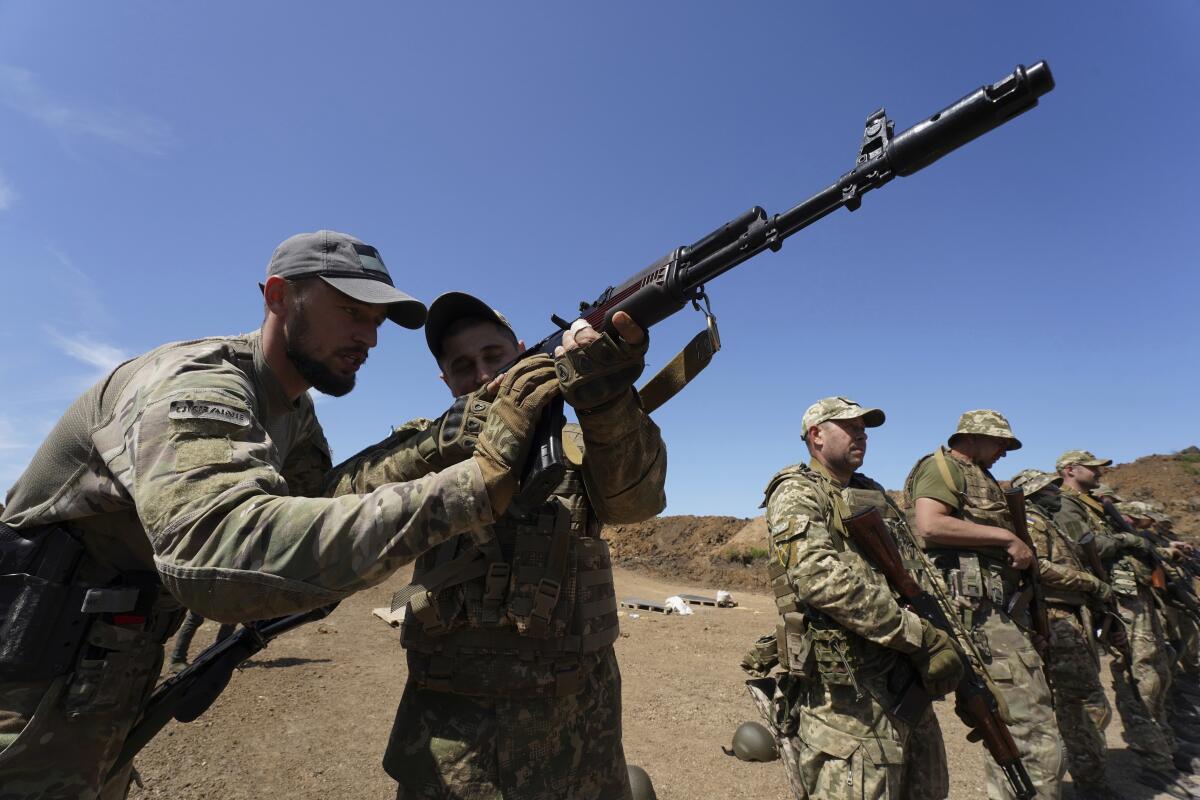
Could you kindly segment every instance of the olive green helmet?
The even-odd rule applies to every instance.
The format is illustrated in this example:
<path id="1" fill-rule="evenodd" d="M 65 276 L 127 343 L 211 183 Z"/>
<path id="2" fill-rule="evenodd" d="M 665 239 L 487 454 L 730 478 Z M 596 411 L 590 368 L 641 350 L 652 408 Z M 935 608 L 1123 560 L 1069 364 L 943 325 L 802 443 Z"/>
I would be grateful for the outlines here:
<path id="1" fill-rule="evenodd" d="M 658 800 L 651 780 L 648 774 L 643 768 L 633 765 L 627 765 L 631 794 L 633 800 Z"/>
<path id="2" fill-rule="evenodd" d="M 748 721 L 741 724 L 734 733 L 732 744 L 733 753 L 739 760 L 764 762 L 776 760 L 779 756 L 775 740 L 769 730 L 763 725 L 757 722 Z"/>

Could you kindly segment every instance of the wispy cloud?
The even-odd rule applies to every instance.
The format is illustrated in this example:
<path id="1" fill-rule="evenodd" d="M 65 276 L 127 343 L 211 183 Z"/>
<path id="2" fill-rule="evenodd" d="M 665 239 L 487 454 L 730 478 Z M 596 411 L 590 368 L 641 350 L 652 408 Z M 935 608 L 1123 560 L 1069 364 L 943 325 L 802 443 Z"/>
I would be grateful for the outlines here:
<path id="1" fill-rule="evenodd" d="M 97 372 L 103 374 L 113 369 L 128 358 L 124 351 L 116 347 L 100 341 L 85 333 L 68 335 L 48 326 L 46 331 L 56 346 L 65 354 L 85 364 L 94 367 Z"/>
<path id="2" fill-rule="evenodd" d="M 0 211 L 4 211 L 12 207 L 18 197 L 11 184 L 6 178 L 3 173 L 0 173 Z"/>
<path id="3" fill-rule="evenodd" d="M 163 121 L 150 115 L 133 110 L 100 106 L 92 103 L 69 100 L 54 96 L 40 85 L 35 75 L 27 69 L 10 65 L 0 65 L 0 103 L 39 122 L 57 133 L 99 139 L 143 154 L 163 155 L 171 145 L 172 137 L 170 127 Z"/>

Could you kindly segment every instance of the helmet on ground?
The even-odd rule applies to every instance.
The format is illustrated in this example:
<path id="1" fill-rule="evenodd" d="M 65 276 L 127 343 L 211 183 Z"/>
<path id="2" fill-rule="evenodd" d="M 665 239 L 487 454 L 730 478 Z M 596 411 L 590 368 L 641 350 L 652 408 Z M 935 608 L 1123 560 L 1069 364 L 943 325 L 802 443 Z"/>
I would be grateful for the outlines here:
<path id="1" fill-rule="evenodd" d="M 634 800 L 658 800 L 650 778 L 647 772 L 642 768 L 638 766 L 629 764 L 627 767 L 631 789 L 631 795 Z"/>
<path id="2" fill-rule="evenodd" d="M 741 724 L 734 733 L 732 744 L 733 753 L 739 760 L 764 762 L 776 760 L 779 756 L 774 738 L 768 729 L 758 722 L 748 721 Z"/>

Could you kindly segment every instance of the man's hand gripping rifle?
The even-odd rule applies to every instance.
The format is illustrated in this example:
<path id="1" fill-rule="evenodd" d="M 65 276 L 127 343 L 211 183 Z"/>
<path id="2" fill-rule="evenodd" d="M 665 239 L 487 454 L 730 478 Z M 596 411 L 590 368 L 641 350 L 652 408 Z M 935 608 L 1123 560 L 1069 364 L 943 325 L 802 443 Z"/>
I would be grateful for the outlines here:
<path id="1" fill-rule="evenodd" d="M 905 568 L 899 550 L 878 509 L 870 509 L 853 516 L 845 522 L 850 538 L 862 555 L 884 574 L 889 584 L 913 612 L 961 643 L 963 639 L 937 598 L 925 590 Z M 997 699 L 970 659 L 960 651 L 964 676 L 956 690 L 956 708 L 962 718 L 970 720 L 974 736 L 978 736 L 1004 773 L 1019 800 L 1028 800 L 1037 794 L 1030 777 L 1021 760 L 1019 750 L 1002 717 Z"/>
<path id="2" fill-rule="evenodd" d="M 1020 67 L 996 83 L 982 87 L 894 137 L 894 126 L 882 108 L 868 117 L 855 167 L 828 187 L 782 214 L 770 216 L 757 205 L 691 245 L 677 248 L 622 283 L 605 289 L 595 301 L 580 303 L 579 316 L 600 332 L 616 334 L 612 322 L 613 314 L 625 310 L 644 330 L 683 309 L 689 302 L 709 319 L 707 348 L 696 349 L 676 371 L 676 380 L 667 382 L 675 392 L 706 364 L 720 344 L 705 288 L 707 283 L 765 250 L 779 251 L 783 240 L 842 207 L 856 211 L 866 193 L 888 183 L 897 176 L 910 176 L 947 154 L 1036 106 L 1039 97 L 1054 89 L 1054 80 L 1046 62 L 1040 61 L 1028 68 Z M 563 407 L 559 399 L 547 412 L 538 428 L 529 461 L 523 473 L 521 503 L 527 508 L 546 495 L 561 479 L 566 464 L 560 439 Z M 553 355 L 569 322 L 556 315 L 550 318 L 560 329 L 527 350 L 517 360 L 539 353 Z M 655 403 L 663 402 L 673 391 L 656 391 Z M 643 406 L 650 404 L 643 386 Z"/>

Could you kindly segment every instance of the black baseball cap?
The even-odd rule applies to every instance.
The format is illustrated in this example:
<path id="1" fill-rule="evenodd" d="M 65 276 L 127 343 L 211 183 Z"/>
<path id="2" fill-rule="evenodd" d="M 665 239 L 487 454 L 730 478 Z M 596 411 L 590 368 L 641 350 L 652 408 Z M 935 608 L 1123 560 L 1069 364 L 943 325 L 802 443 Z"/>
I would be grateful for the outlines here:
<path id="1" fill-rule="evenodd" d="M 437 297 L 429 307 L 425 327 L 426 340 L 430 351 L 437 360 L 441 358 L 442 342 L 446 330 L 457 320 L 465 318 L 477 318 L 496 322 L 512 334 L 514 341 L 519 339 L 505 316 L 474 296 L 461 292 L 448 292 Z"/>
<path id="2" fill-rule="evenodd" d="M 424 324 L 427 312 L 424 304 L 396 288 L 377 249 L 348 234 L 327 230 L 298 234 L 287 239 L 276 248 L 268 264 L 266 275 L 287 278 L 318 277 L 337 290 L 360 302 L 389 306 L 388 319 L 405 328 L 418 329 Z"/>

